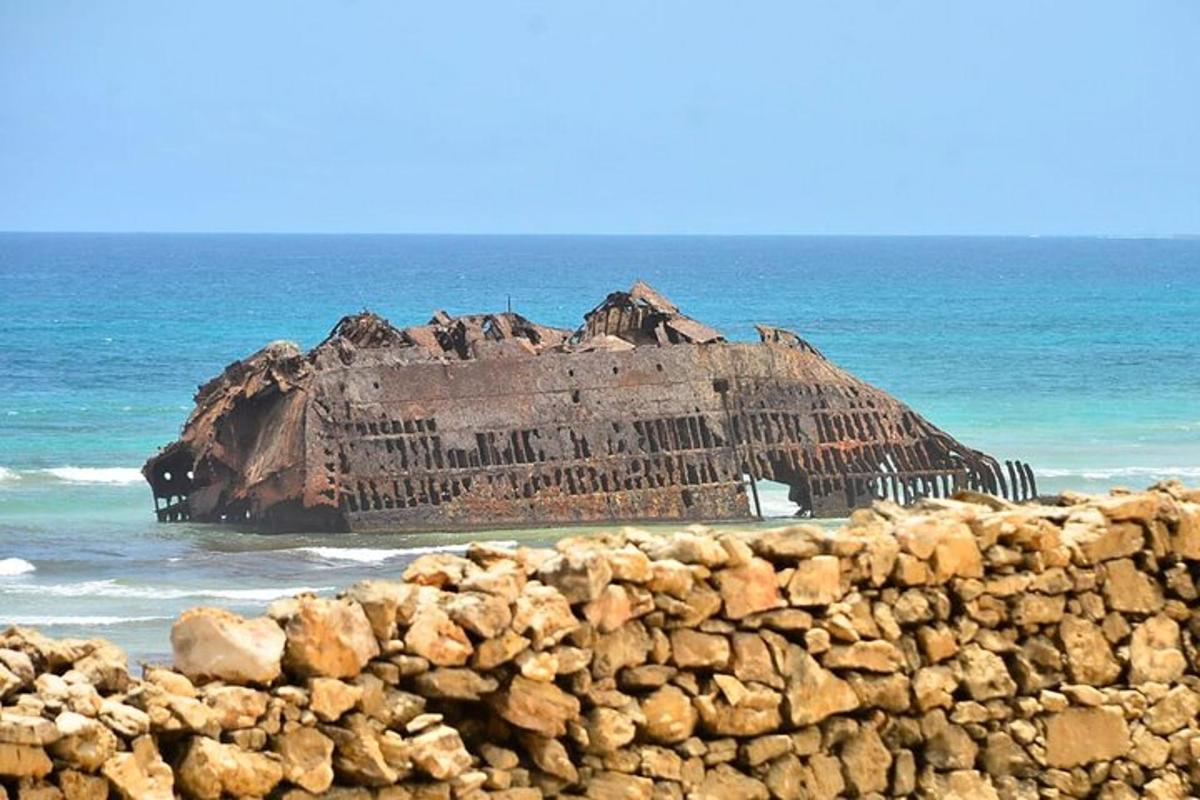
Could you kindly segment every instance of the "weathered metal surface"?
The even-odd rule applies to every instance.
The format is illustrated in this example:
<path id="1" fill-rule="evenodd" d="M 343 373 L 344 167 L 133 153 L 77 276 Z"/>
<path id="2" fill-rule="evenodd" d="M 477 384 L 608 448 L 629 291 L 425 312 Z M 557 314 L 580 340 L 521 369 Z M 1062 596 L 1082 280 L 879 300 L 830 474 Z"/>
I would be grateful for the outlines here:
<path id="1" fill-rule="evenodd" d="M 1032 470 L 967 448 L 896 399 L 839 369 L 792 332 L 760 325 L 760 343 L 728 343 L 718 332 L 688 317 L 650 287 L 639 283 L 628 292 L 612 293 L 575 332 L 537 325 L 513 313 L 451 317 L 439 311 L 428 324 L 401 330 L 368 313 L 342 319 L 325 341 L 305 355 L 292 344 L 276 343 L 232 366 L 202 389 L 180 439 L 149 460 L 143 471 L 153 490 L 159 520 L 235 521 L 273 530 L 428 530 L 656 519 L 713 520 L 751 517 L 750 478 L 785 482 L 800 515 L 837 516 L 876 497 L 906 502 L 965 489 L 982 490 L 1020 500 L 1036 494 Z"/>

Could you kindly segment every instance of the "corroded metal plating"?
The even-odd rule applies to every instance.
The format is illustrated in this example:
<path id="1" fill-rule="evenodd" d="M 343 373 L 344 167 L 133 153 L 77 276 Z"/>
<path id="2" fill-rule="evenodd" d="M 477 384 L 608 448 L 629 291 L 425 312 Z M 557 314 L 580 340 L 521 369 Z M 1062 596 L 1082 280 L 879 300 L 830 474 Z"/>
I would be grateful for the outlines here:
<path id="1" fill-rule="evenodd" d="M 791 331 L 759 325 L 760 343 L 730 343 L 718 332 L 689 317 L 644 283 L 629 290 L 610 294 L 575 332 L 542 326 L 513 313 L 452 317 L 440 311 L 425 325 L 398 329 L 369 312 L 342 319 L 324 342 L 306 354 L 290 343 L 273 343 L 202 387 L 180 439 L 149 460 L 142 471 L 152 487 L 159 519 L 239 522 L 274 530 L 428 530 L 657 519 L 718 520 L 751 517 L 754 479 L 785 483 L 800 515 L 839 516 L 875 498 L 905 503 L 971 488 L 1022 501 L 1036 495 L 1033 473 L 1025 463 L 1004 462 L 965 446 L 894 398 L 843 371 Z"/>

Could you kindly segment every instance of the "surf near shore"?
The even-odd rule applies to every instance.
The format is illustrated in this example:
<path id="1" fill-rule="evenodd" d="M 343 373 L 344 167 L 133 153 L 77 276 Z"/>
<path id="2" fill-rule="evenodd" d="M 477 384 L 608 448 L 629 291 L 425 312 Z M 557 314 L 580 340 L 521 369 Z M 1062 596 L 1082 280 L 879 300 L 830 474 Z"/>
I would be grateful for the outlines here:
<path id="1" fill-rule="evenodd" d="M 470 546 L 462 554 L 428 553 L 408 564 L 398 579 L 358 582 L 334 598 L 284 597 L 253 618 L 205 607 L 183 613 L 172 627 L 170 663 L 132 675 L 122 650 L 102 640 L 54 640 L 18 627 L 0 635 L 0 784 L 13 793 L 62 791 L 73 797 L 163 797 L 276 796 L 300 800 L 337 789 L 359 798 L 469 797 L 520 800 L 557 796 L 751 798 L 885 794 L 996 798 L 1069 790 L 1073 796 L 1183 798 L 1200 786 L 1200 671 L 1195 646 L 1200 548 L 1200 492 L 1171 482 L 1143 492 L 1064 496 L 1054 505 L 1015 505 L 982 495 L 857 510 L 839 530 L 803 525 L 736 533 L 700 527 L 660 534 L 629 528 L 602 536 L 563 538 L 552 548 Z"/>

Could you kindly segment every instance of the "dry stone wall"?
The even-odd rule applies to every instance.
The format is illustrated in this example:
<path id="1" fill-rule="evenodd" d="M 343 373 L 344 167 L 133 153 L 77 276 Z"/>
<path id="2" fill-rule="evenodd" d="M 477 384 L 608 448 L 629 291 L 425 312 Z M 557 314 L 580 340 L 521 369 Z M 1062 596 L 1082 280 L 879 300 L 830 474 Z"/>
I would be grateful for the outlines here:
<path id="1" fill-rule="evenodd" d="M 174 664 L 130 676 L 122 651 L 104 641 L 54 640 L 21 628 L 0 635 L 0 796 L 34 800 L 264 798 L 362 800 L 587 797 L 596 800 L 883 797 L 978 798 L 1184 798 L 1200 791 L 1200 618 L 1196 613 L 1200 547 L 1200 492 L 1164 483 L 1145 492 L 1063 497 L 1055 504 L 1015 506 L 986 495 L 860 510 L 837 532 L 807 525 L 739 533 L 696 527 L 664 535 L 629 529 L 601 537 L 561 540 L 554 550 L 470 548 L 465 557 L 441 554 L 419 558 L 395 581 L 360 582 L 336 599 L 301 597 L 275 603 L 257 620 L 203 607 L 183 614 L 171 631 Z"/>

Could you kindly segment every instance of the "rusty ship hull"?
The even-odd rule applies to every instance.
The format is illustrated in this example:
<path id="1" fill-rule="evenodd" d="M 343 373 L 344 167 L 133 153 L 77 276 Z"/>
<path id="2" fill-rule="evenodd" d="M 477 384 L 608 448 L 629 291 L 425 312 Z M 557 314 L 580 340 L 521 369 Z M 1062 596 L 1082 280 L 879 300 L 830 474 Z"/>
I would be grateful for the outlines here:
<path id="1" fill-rule="evenodd" d="M 272 345 L 205 386 L 181 439 L 150 460 L 145 468 L 160 519 L 234 522 L 265 530 L 382 531 L 457 530 L 650 520 L 739 520 L 757 515 L 754 480 L 784 482 L 799 515 L 839 516 L 875 498 L 906 503 L 970 488 L 1020 500 L 1036 492 L 1032 471 L 1020 462 L 1001 463 L 956 441 L 900 401 L 845 372 L 791 332 L 762 327 L 760 343 L 732 343 L 681 313 L 660 295 L 640 286 L 613 295 L 588 315 L 584 327 L 574 333 L 535 325 L 515 315 L 434 318 L 428 326 L 398 330 L 372 315 L 344 319 L 328 340 L 306 355 L 293 346 Z"/>

